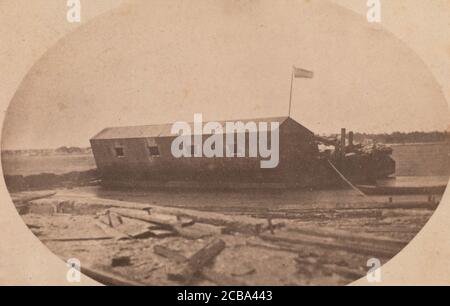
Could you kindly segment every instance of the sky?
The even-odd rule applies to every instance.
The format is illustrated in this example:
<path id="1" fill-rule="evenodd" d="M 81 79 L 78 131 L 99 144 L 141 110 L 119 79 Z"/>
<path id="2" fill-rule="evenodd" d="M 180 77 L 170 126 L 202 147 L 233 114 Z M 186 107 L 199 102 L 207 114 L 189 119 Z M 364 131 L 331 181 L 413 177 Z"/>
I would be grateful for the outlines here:
<path id="1" fill-rule="evenodd" d="M 338 133 L 342 127 L 359 132 L 427 131 L 447 129 L 448 123 L 448 107 L 442 90 L 421 58 L 401 41 L 378 25 L 369 24 L 363 16 L 326 1 L 197 1 L 195 6 L 188 0 L 173 2 L 159 1 L 132 1 L 87 23 L 62 39 L 35 64 L 12 99 L 5 118 L 2 141 L 3 148 L 50 148 L 62 146 L 88 146 L 90 138 L 105 127 L 114 126 L 164 123 L 178 121 L 192 121 L 194 113 L 202 113 L 205 120 L 230 120 L 287 115 L 288 111 L 291 69 L 293 65 L 314 71 L 314 79 L 296 79 L 294 83 L 292 117 L 316 133 Z"/>

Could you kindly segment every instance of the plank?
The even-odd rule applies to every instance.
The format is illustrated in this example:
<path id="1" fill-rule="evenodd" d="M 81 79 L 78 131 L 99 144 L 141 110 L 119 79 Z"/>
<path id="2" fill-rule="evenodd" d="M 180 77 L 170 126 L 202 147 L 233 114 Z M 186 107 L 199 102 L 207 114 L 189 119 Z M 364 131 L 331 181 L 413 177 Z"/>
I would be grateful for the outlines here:
<path id="1" fill-rule="evenodd" d="M 165 238 L 173 236 L 177 234 L 173 231 L 165 229 L 146 229 L 139 232 L 131 233 L 130 236 L 136 239 L 156 238 Z"/>
<path id="2" fill-rule="evenodd" d="M 343 250 L 352 253 L 361 254 L 374 257 L 378 257 L 389 258 L 398 253 L 402 249 L 395 248 L 391 246 L 383 245 L 385 246 L 377 246 L 370 243 L 357 243 L 349 241 L 347 242 L 338 241 L 331 237 L 324 237 L 301 234 L 295 234 L 291 232 L 279 232 L 275 235 L 265 234 L 264 233 L 259 236 L 262 239 L 276 243 L 285 243 L 293 245 L 310 245 L 324 248 L 332 250 Z"/>
<path id="3" fill-rule="evenodd" d="M 360 243 L 366 244 L 369 243 L 376 245 L 388 245 L 393 248 L 400 249 L 407 245 L 409 241 L 400 240 L 392 238 L 386 237 L 378 237 L 370 234 L 360 233 L 356 234 L 351 232 L 334 229 L 318 228 L 313 228 L 305 227 L 303 228 L 287 228 L 287 230 L 292 232 L 297 233 L 313 236 L 332 238 L 337 240 L 355 244 Z"/>
<path id="4" fill-rule="evenodd" d="M 220 235 L 223 233 L 223 228 L 221 227 L 216 226 L 202 223 L 197 223 L 193 225 L 188 227 L 175 227 L 176 232 L 181 236 L 184 238 L 189 239 L 194 239 L 192 240 L 208 237 Z"/>
<path id="5" fill-rule="evenodd" d="M 226 245 L 224 241 L 220 239 L 216 239 L 204 247 L 196 253 L 186 262 L 179 265 L 173 269 L 168 274 L 169 279 L 180 282 L 189 283 L 193 278 L 196 273 L 201 270 L 204 266 L 208 264 L 218 255 L 225 249 Z"/>

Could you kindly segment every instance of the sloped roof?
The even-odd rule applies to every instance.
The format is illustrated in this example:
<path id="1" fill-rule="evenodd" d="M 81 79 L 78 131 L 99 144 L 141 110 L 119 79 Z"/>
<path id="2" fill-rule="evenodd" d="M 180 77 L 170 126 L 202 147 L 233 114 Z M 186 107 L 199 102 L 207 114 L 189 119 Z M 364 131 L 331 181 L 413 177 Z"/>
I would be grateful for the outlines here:
<path id="1" fill-rule="evenodd" d="M 135 126 L 113 127 L 106 128 L 91 139 L 97 140 L 104 139 L 119 139 L 142 138 L 172 137 L 175 136 L 171 131 L 173 123 L 168 124 L 161 124 L 151 125 Z M 288 119 L 292 119 L 288 117 L 267 117 L 269 118 L 247 119 L 243 120 L 239 120 L 217 121 L 224 127 L 226 122 L 233 122 L 237 121 L 245 123 L 254 122 L 258 124 L 261 122 L 279 122 L 280 126 Z M 194 123 L 188 123 L 191 127 L 191 132 L 193 130 Z M 207 122 L 203 122 L 204 125 Z"/>

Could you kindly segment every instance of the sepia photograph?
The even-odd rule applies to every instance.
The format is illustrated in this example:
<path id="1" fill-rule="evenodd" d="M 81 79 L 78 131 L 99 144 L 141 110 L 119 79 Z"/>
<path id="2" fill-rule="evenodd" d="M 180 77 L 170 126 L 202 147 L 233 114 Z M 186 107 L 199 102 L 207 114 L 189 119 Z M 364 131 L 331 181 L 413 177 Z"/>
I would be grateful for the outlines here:
<path id="1" fill-rule="evenodd" d="M 368 15 L 362 15 L 333 1 L 282 0 L 146 1 L 127 0 L 75 27 L 49 47 L 27 70 L 6 107 L 1 135 L 1 162 L 5 185 L 18 214 L 35 237 L 67 266 L 67 283 L 78 283 L 81 273 L 103 285 L 120 286 L 264 286 L 347 285 L 364 278 L 366 284 L 383 284 L 383 267 L 398 254 L 419 234 L 442 203 L 450 174 L 450 129 L 447 88 L 442 87 L 431 67 L 420 54 L 383 25 L 384 1 L 355 1 Z M 76 25 L 89 12 L 83 1 L 60 1 L 61 21 Z M 205 299 L 184 291 L 177 300 Z M 273 293 L 260 290 L 257 297 L 270 301 Z M 449 12 L 450 6 L 447 1 L 437 1 Z"/>

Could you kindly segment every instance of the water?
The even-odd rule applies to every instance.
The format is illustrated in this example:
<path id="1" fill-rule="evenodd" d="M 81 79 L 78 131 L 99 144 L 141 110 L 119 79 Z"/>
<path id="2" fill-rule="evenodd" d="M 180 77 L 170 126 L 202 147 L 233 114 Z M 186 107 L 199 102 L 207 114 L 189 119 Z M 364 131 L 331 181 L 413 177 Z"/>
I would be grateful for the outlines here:
<path id="1" fill-rule="evenodd" d="M 372 207 L 377 199 L 373 197 L 363 198 L 352 190 L 331 190 L 313 191 L 299 190 L 256 192 L 247 191 L 225 192 L 185 192 L 143 191 L 127 191 L 107 190 L 92 186 L 92 190 L 84 188 L 83 192 L 87 193 L 94 197 L 106 198 L 168 206 L 181 207 L 188 207 L 193 209 L 214 211 L 232 214 L 250 213 L 255 214 L 271 211 L 294 213 L 299 210 L 308 210 L 355 207 L 361 208 Z M 447 183 L 450 171 L 449 162 L 450 143 L 437 144 L 394 145 L 393 157 L 397 163 L 397 179 L 388 181 L 390 184 L 397 183 L 404 185 L 418 184 L 422 185 Z M 14 174 L 26 175 L 52 172 L 58 174 L 73 171 L 81 171 L 95 168 L 95 162 L 92 155 L 60 155 L 58 156 L 35 156 L 31 157 L 21 156 L 6 156 L 2 159 L 4 172 L 9 175 Z M 61 193 L 73 192 L 78 196 L 80 191 L 76 190 L 65 190 Z M 405 202 L 418 199 L 405 198 Z M 424 196 L 420 200 L 426 201 L 428 199 Z M 402 200 L 396 198 L 396 202 Z"/>
<path id="2" fill-rule="evenodd" d="M 81 155 L 63 155 L 41 156 L 2 156 L 2 164 L 4 175 L 23 175 L 25 176 L 44 173 L 62 174 L 74 171 L 84 171 L 96 168 L 95 160 L 91 154 L 83 154 Z"/>
<path id="3" fill-rule="evenodd" d="M 392 156 L 397 164 L 397 176 L 450 176 L 450 143 L 433 143 L 431 144 L 406 144 L 392 145 L 394 152 Z M 60 174 L 75 171 L 85 171 L 96 167 L 94 159 L 91 154 L 86 154 L 82 155 L 64 155 L 42 156 L 2 156 L 2 163 L 4 174 L 9 175 L 27 175 L 45 173 L 51 173 Z"/>
<path id="4" fill-rule="evenodd" d="M 432 143 L 430 144 L 407 144 L 391 145 L 394 151 L 392 156 L 396 162 L 396 176 L 450 176 L 450 143 Z"/>

